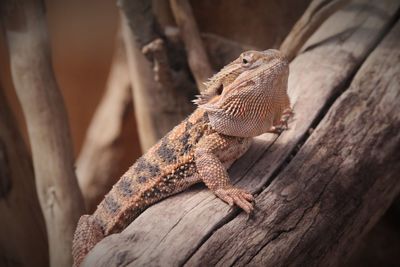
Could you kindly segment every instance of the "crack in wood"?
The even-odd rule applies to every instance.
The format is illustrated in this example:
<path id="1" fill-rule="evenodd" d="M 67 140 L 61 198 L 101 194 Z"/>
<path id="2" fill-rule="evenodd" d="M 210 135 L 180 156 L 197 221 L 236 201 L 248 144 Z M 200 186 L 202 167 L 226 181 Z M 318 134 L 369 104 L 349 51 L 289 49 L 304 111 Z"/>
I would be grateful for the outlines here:
<path id="1" fill-rule="evenodd" d="M 336 175 L 339 170 L 339 168 L 337 168 L 335 172 L 330 176 L 330 178 L 327 182 L 323 187 L 319 194 L 318 194 L 316 199 L 311 203 L 311 205 L 304 209 L 303 213 L 302 214 L 292 227 L 290 227 L 287 229 L 277 231 L 275 236 L 274 236 L 258 249 L 254 254 L 246 263 L 246 265 L 250 263 L 254 257 L 255 257 L 268 245 L 272 242 L 277 239 L 283 234 L 288 233 L 296 229 L 300 222 L 302 221 L 306 214 L 314 208 L 317 203 L 319 203 L 322 196 L 325 193 L 326 189 L 332 181 L 333 180 L 332 178 Z M 305 231 L 300 239 L 302 239 L 307 232 L 308 231 Z M 311 227 L 313 223 L 309 226 Z M 312 220 L 315 221 L 315 218 Z M 238 259 L 234 260 L 237 261 Z"/>

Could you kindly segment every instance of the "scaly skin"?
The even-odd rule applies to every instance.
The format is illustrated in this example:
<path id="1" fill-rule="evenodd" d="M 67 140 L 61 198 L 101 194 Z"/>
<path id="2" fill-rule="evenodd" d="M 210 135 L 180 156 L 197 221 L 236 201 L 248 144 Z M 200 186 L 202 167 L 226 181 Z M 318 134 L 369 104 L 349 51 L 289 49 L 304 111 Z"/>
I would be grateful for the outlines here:
<path id="1" fill-rule="evenodd" d="M 244 190 L 235 187 L 230 182 L 227 170 L 235 160 L 241 157 L 250 146 L 252 137 L 268 132 L 277 132 L 285 128 L 287 120 L 291 113 L 290 104 L 287 94 L 288 63 L 277 50 L 267 50 L 262 52 L 252 51 L 245 52 L 236 60 L 226 66 L 206 83 L 208 89 L 194 101 L 200 107 L 158 142 L 129 169 L 113 187 L 98 206 L 93 215 L 85 215 L 79 220 L 73 243 L 74 266 L 79 266 L 88 252 L 105 236 L 121 231 L 149 206 L 169 196 L 182 191 L 196 183 L 202 182 L 221 199 L 231 205 L 236 204 L 248 213 L 253 211 L 253 196 Z"/>

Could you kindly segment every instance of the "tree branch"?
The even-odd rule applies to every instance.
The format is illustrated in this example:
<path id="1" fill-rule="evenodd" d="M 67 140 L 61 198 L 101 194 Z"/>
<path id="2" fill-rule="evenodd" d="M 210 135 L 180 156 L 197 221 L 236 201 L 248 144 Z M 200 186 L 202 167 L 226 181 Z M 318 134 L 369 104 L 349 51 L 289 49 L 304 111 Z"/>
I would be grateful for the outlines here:
<path id="1" fill-rule="evenodd" d="M 212 76 L 213 72 L 212 68 L 210 63 L 205 49 L 190 5 L 187 0 L 170 0 L 170 4 L 177 24 L 179 28 L 185 47 L 190 68 L 195 78 L 197 86 L 199 89 L 199 91 L 204 91 L 205 87 L 203 83 Z"/>
<path id="2" fill-rule="evenodd" d="M 73 157 L 71 141 L 67 117 L 62 97 L 58 88 L 52 69 L 43 2 L 38 0 L 10 0 L 5 2 L 6 12 L 3 18 L 5 23 L 6 35 L 10 56 L 11 68 L 14 85 L 27 122 L 29 138 L 31 143 L 36 183 L 40 204 L 45 218 L 47 231 L 49 240 L 50 262 L 52 266 L 72 266 L 71 247 L 73 234 L 79 217 L 84 211 L 82 196 L 79 189 L 73 166 Z"/>

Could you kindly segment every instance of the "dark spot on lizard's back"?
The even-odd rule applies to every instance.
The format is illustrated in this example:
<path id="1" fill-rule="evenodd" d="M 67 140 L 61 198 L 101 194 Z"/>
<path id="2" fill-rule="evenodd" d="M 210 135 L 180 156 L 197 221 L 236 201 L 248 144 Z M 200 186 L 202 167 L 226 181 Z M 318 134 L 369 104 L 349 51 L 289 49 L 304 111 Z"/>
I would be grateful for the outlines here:
<path id="1" fill-rule="evenodd" d="M 209 122 L 209 118 L 207 112 L 204 112 L 202 119 L 202 120 L 204 123 L 208 123 Z"/>
<path id="2" fill-rule="evenodd" d="M 184 146 L 188 144 L 190 138 L 190 134 L 189 132 L 185 132 L 179 140 L 181 142 L 182 146 Z"/>
<path id="3" fill-rule="evenodd" d="M 140 157 L 136 162 L 134 170 L 135 173 L 142 172 L 144 169 L 145 171 L 146 166 L 148 163 L 144 157 Z"/>
<path id="4" fill-rule="evenodd" d="M 103 217 L 95 216 L 94 219 L 95 224 L 99 225 L 102 230 L 104 231 L 106 228 L 107 224 L 105 220 L 104 221 Z"/>
<path id="5" fill-rule="evenodd" d="M 109 212 L 109 213 L 113 214 L 117 212 L 120 207 L 120 205 L 114 198 L 111 194 L 110 194 L 106 196 L 104 200 L 105 206 L 105 207 Z"/>
<path id="6" fill-rule="evenodd" d="M 119 191 L 120 191 L 123 196 L 128 197 L 132 196 L 134 191 L 132 187 L 132 181 L 130 177 L 124 176 L 123 176 L 119 182 L 118 181 L 117 187 Z"/>
<path id="7" fill-rule="evenodd" d="M 138 182 L 141 183 L 145 183 L 147 181 L 147 177 L 142 175 L 143 176 L 139 176 L 137 179 Z"/>
<path id="8" fill-rule="evenodd" d="M 137 160 L 134 172 L 138 174 L 143 173 L 144 173 L 149 177 L 154 177 L 160 174 L 160 169 L 158 165 L 154 164 L 151 163 L 146 160 L 146 158 L 142 157 Z"/>
<path id="9" fill-rule="evenodd" d="M 190 143 L 190 138 L 191 136 L 189 132 L 185 132 L 179 140 L 181 144 L 182 149 L 180 154 L 181 156 L 189 152 L 193 145 L 193 144 Z"/>
<path id="10" fill-rule="evenodd" d="M 176 153 L 174 149 L 170 147 L 169 143 L 167 138 L 163 138 L 163 139 L 160 146 L 157 150 L 157 153 L 161 159 L 162 159 L 167 163 L 172 163 L 176 161 L 177 160 Z"/>
<path id="11" fill-rule="evenodd" d="M 187 132 L 193 127 L 193 123 L 189 122 L 191 121 L 186 121 L 185 130 L 185 132 Z"/>

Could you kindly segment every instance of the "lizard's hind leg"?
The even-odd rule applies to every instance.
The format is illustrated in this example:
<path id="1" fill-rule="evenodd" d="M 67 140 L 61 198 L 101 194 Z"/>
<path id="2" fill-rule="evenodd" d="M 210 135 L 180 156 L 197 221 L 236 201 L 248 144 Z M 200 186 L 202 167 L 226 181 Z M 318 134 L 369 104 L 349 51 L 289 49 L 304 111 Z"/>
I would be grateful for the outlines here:
<path id="1" fill-rule="evenodd" d="M 104 238 L 103 232 L 100 226 L 94 222 L 92 216 L 88 215 L 82 215 L 79 220 L 77 228 L 75 232 L 73 240 L 72 253 L 74 264 L 73 266 L 76 267 L 80 266 L 85 257 L 92 248 L 100 241 Z"/>

